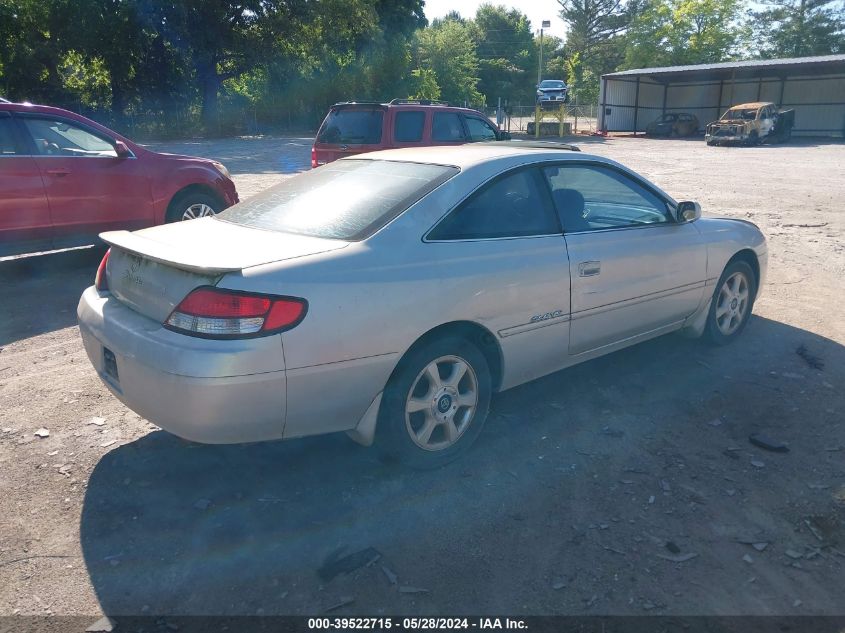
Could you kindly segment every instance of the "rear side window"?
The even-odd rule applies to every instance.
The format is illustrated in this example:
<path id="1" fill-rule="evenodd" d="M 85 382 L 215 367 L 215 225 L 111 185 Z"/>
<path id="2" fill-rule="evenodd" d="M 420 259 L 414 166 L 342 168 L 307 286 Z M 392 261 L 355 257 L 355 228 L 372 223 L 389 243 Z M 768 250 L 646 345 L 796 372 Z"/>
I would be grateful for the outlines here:
<path id="1" fill-rule="evenodd" d="M 458 240 L 521 237 L 556 234 L 561 234 L 560 225 L 546 196 L 541 193 L 541 187 L 545 186 L 540 179 L 539 173 L 534 169 L 522 169 L 499 178 L 472 196 L 446 217 L 427 237 L 431 240 Z"/>
<path id="2" fill-rule="evenodd" d="M 277 185 L 226 210 L 214 217 L 220 220 L 261 229 L 332 239 L 353 240 L 365 239 L 429 192 L 459 172 L 458 168 L 438 165 L 346 158 L 290 178 Z"/>
<path id="3" fill-rule="evenodd" d="M 418 142 L 422 140 L 425 117 L 425 113 L 421 111 L 401 111 L 396 113 L 394 124 L 394 140 L 397 142 Z"/>
<path id="4" fill-rule="evenodd" d="M 16 155 L 18 151 L 17 143 L 15 133 L 14 124 L 11 118 L 0 115 L 0 156 L 5 156 Z"/>
<path id="5" fill-rule="evenodd" d="M 384 111 L 380 109 L 359 109 L 342 108 L 331 110 L 320 129 L 317 138 L 317 143 L 338 144 L 377 144 L 381 142 Z"/>
<path id="6" fill-rule="evenodd" d="M 432 137 L 433 141 L 460 142 L 467 140 L 458 113 L 446 112 L 444 113 L 434 113 L 432 121 Z"/>

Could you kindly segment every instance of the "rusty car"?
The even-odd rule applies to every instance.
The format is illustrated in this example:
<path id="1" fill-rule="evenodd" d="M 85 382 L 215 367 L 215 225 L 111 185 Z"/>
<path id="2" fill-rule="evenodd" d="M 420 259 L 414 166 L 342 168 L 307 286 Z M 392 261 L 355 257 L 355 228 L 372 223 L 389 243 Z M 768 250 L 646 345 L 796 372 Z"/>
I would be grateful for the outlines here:
<path id="1" fill-rule="evenodd" d="M 769 102 L 755 102 L 731 106 L 718 120 L 707 125 L 705 132 L 705 139 L 708 145 L 735 144 L 754 145 L 765 142 L 785 142 L 790 138 L 794 122 L 794 110 L 780 110 L 776 104 Z"/>

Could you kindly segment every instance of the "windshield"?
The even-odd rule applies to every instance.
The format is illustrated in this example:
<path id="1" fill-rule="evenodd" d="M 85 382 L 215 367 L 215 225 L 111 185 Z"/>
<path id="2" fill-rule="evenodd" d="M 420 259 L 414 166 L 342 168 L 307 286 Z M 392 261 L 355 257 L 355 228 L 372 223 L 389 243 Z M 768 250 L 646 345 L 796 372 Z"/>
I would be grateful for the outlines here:
<path id="1" fill-rule="evenodd" d="M 377 144 L 381 142 L 382 134 L 382 124 L 384 112 L 381 108 L 371 109 L 359 109 L 342 108 L 331 110 L 320 129 L 316 142 L 334 144 Z"/>
<path id="2" fill-rule="evenodd" d="M 722 119 L 729 119 L 752 120 L 756 119 L 757 109 L 749 108 L 732 108 L 723 115 Z"/>
<path id="3" fill-rule="evenodd" d="M 256 228 L 332 239 L 353 240 L 365 239 L 426 194 L 459 172 L 458 168 L 438 165 L 359 159 L 338 161 L 290 178 L 258 195 L 223 212 L 215 217 L 224 221 Z"/>
<path id="4" fill-rule="evenodd" d="M 565 87 L 565 83 L 560 80 L 545 80 L 540 83 L 540 88 L 551 89 L 561 89 Z"/>
<path id="5" fill-rule="evenodd" d="M 673 122 L 677 119 L 677 115 L 673 114 L 666 114 L 661 117 L 658 121 L 658 122 L 662 122 L 664 123 L 669 122 Z"/>

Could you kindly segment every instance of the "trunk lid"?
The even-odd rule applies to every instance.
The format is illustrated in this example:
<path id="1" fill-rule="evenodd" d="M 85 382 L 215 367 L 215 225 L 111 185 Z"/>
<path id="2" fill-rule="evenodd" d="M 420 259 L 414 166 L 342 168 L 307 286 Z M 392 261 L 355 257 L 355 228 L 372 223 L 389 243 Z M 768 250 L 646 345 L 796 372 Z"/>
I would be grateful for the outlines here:
<path id="1" fill-rule="evenodd" d="M 150 228 L 135 232 L 119 231 L 103 233 L 100 237 L 112 247 L 106 270 L 109 290 L 114 297 L 134 310 L 159 322 L 164 322 L 179 302 L 194 288 L 205 285 L 215 285 L 224 274 L 263 264 L 336 250 L 345 247 L 348 242 L 250 228 L 211 218 L 203 218 Z"/>

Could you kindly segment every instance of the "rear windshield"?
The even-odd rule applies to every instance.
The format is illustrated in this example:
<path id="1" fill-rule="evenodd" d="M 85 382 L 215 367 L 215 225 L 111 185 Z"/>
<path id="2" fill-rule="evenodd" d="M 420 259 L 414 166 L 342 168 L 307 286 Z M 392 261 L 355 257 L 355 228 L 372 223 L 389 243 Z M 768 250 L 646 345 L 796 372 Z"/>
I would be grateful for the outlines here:
<path id="1" fill-rule="evenodd" d="M 356 109 L 343 108 L 331 110 L 320 129 L 317 138 L 317 143 L 340 144 L 377 144 L 381 142 L 384 111 L 380 109 Z"/>
<path id="2" fill-rule="evenodd" d="M 332 239 L 359 240 L 367 238 L 426 194 L 459 172 L 458 168 L 438 165 L 359 159 L 347 159 L 331 163 L 293 177 L 220 213 L 216 218 L 224 221 L 256 228 Z"/>

